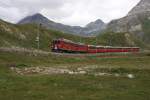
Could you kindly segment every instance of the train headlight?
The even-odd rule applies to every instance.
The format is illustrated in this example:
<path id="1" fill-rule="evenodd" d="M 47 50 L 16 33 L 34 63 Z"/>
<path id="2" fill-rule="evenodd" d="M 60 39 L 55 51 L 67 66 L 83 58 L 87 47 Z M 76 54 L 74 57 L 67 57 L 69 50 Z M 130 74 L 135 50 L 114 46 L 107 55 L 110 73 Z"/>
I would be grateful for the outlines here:
<path id="1" fill-rule="evenodd" d="M 56 51 L 58 49 L 56 44 L 54 48 Z"/>

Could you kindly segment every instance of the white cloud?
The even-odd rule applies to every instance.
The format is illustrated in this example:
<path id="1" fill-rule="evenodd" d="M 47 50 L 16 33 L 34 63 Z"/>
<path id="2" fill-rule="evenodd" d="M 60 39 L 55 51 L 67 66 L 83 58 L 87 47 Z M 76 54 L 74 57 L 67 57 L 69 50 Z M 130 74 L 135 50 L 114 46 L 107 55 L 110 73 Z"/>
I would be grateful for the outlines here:
<path id="1" fill-rule="evenodd" d="M 103 21 L 108 22 L 113 19 L 116 19 L 124 16 L 141 0 L 0 0 L 0 18 L 6 20 L 6 21 L 15 22 L 19 21 L 19 20 L 28 15 L 31 15 L 35 13 L 39 12 L 43 14 L 50 19 L 55 21 L 58 22 L 70 25 L 78 25 L 83 26 L 90 22 L 98 19 L 102 19 Z"/>

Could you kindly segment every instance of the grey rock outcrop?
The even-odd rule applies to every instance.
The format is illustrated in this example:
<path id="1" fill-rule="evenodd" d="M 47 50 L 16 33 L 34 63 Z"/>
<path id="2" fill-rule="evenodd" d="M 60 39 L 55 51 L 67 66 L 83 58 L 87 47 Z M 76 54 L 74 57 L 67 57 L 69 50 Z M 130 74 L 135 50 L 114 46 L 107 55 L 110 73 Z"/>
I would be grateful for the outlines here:
<path id="1" fill-rule="evenodd" d="M 133 15 L 140 14 L 144 12 L 150 12 L 150 0 L 141 0 L 128 14 L 128 16 Z"/>
<path id="2" fill-rule="evenodd" d="M 143 33 L 143 31 L 142 24 L 145 19 L 149 19 L 150 15 L 150 0 L 142 0 L 127 14 L 128 15 L 120 19 L 111 21 L 108 25 L 107 28 L 108 29 L 114 32 L 125 32 L 136 33 L 134 32 L 139 33 Z"/>

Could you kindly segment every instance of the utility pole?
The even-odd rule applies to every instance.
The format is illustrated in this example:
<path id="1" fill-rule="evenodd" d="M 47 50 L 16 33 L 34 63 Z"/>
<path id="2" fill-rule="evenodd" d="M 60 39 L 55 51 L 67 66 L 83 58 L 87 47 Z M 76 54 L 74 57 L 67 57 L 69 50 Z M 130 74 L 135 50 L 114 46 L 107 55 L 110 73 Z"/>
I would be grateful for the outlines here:
<path id="1" fill-rule="evenodd" d="M 80 43 L 82 43 L 82 40 L 80 36 Z"/>
<path id="2" fill-rule="evenodd" d="M 96 45 L 97 47 L 98 46 L 97 43 L 97 36 L 96 38 Z M 96 46 L 96 52 L 97 55 L 97 50 L 98 52 L 97 48 Z"/>
<path id="3" fill-rule="evenodd" d="M 81 39 L 81 35 L 80 38 L 80 42 L 79 40 L 80 44 L 82 42 Z M 80 32 L 81 34 L 81 30 L 80 28 Z"/>
<path id="4" fill-rule="evenodd" d="M 109 40 L 110 38 L 109 42 L 109 46 L 112 46 L 112 34 L 111 32 L 110 36 Z"/>
<path id="5" fill-rule="evenodd" d="M 38 29 L 36 40 L 37 44 L 37 48 L 39 51 L 40 45 L 40 29 L 42 24 L 39 24 Z"/>

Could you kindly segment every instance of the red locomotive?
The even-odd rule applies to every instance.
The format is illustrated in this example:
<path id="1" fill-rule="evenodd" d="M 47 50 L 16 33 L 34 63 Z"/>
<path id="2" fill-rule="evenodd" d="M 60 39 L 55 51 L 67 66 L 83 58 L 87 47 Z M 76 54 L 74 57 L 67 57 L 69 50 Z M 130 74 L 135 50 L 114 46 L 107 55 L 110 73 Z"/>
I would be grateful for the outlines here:
<path id="1" fill-rule="evenodd" d="M 76 53 L 114 53 L 115 51 L 115 53 L 119 52 L 117 53 L 122 52 L 139 52 L 140 50 L 140 48 L 138 47 L 119 47 L 105 46 L 101 46 L 87 45 L 80 43 L 75 43 L 69 40 L 63 39 L 55 39 L 57 40 L 53 40 L 52 45 L 52 51 L 55 52 L 61 52 Z"/>

